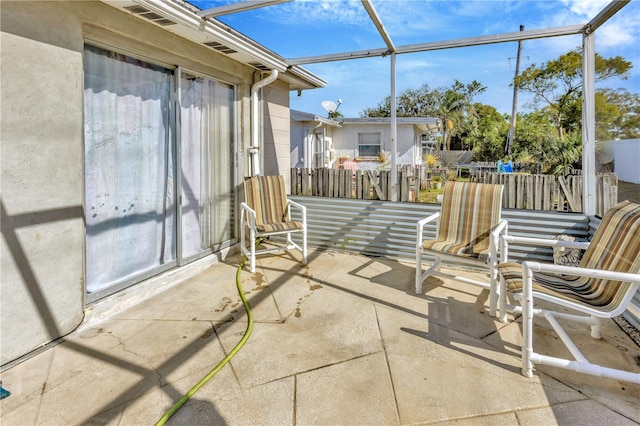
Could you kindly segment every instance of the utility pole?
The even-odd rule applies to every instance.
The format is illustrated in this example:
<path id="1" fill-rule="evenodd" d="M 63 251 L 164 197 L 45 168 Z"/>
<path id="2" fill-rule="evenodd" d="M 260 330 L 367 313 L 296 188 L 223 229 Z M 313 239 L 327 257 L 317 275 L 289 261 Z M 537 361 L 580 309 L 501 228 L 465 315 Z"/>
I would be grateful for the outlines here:
<path id="1" fill-rule="evenodd" d="M 512 107 L 511 120 L 509 133 L 506 144 L 505 151 L 505 155 L 511 155 L 512 148 L 515 137 L 516 120 L 517 112 L 517 108 L 518 90 L 517 86 L 515 82 L 519 74 L 522 43 L 519 39 L 517 53 L 515 73 L 514 84 L 513 102 Z M 524 31 L 524 25 L 520 25 L 520 31 Z"/>

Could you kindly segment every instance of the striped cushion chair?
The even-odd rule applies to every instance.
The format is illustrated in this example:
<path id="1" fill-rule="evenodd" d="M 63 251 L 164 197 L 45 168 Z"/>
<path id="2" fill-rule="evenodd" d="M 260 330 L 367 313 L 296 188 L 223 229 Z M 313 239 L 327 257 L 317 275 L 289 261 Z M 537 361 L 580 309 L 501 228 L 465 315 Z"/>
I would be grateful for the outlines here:
<path id="1" fill-rule="evenodd" d="M 490 289 L 489 306 L 491 316 L 495 316 L 498 302 L 498 287 L 496 270 L 499 236 L 507 233 L 507 222 L 501 219 L 501 209 L 503 185 L 448 181 L 444 186 L 441 211 L 417 222 L 416 257 L 416 294 L 422 294 L 422 282 L 430 275 L 452 279 Z M 489 280 L 483 281 L 443 273 L 440 268 L 442 260 L 471 265 L 489 269 Z M 425 239 L 425 225 L 437 220 L 435 239 Z M 435 261 L 430 268 L 423 272 L 422 265 L 424 255 L 435 257 Z"/>
<path id="2" fill-rule="evenodd" d="M 298 203 L 287 199 L 283 176 L 255 176 L 245 179 L 244 185 L 245 201 L 241 203 L 241 249 L 243 254 L 247 256 L 250 261 L 250 271 L 255 273 L 255 263 L 256 255 L 295 249 L 301 252 L 303 265 L 307 263 L 307 241 L 306 208 Z M 286 234 L 286 244 L 276 244 L 272 247 L 256 250 L 256 240 L 269 236 Z M 301 221 L 291 221 L 290 214 L 291 207 L 299 209 Z M 290 236 L 294 233 L 302 233 L 302 245 L 295 244 Z M 246 229 L 249 229 L 248 248 L 247 246 Z"/>
<path id="3" fill-rule="evenodd" d="M 526 261 L 522 263 L 499 263 L 498 268 L 502 290 L 500 301 L 501 312 L 507 310 L 506 293 L 511 293 L 521 306 L 511 307 L 515 313 L 523 312 L 523 327 L 522 370 L 525 376 L 532 377 L 533 363 L 559 367 L 594 375 L 640 383 L 640 374 L 605 367 L 590 363 L 582 354 L 555 318 L 571 320 L 590 325 L 592 337 L 600 339 L 601 335 L 601 319 L 613 317 L 622 313 L 630 303 L 640 284 L 640 205 L 625 201 L 614 206 L 605 214 L 590 243 L 582 243 L 587 248 L 577 267 Z M 533 351 L 533 315 L 546 318 L 575 359 L 570 360 L 539 354 Z M 501 260 L 505 261 L 508 255 L 508 244 L 564 246 L 576 247 L 581 243 L 507 236 L 501 240 Z M 581 315 L 562 313 L 549 309 L 533 309 L 535 299 L 550 302 L 549 306 L 559 306 L 578 311 Z"/>

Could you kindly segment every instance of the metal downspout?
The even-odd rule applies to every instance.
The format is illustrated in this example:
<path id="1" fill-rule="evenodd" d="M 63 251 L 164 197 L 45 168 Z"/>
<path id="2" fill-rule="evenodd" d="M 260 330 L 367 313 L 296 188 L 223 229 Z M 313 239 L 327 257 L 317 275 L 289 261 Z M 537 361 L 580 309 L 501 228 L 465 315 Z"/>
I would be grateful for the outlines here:
<path id="1" fill-rule="evenodd" d="M 312 129 L 306 129 L 306 135 L 303 140 L 304 146 L 304 157 L 303 155 L 304 166 L 307 170 L 311 170 L 313 168 L 314 144 L 315 140 L 316 130 L 324 124 L 322 122 L 318 122 Z"/>
<path id="2" fill-rule="evenodd" d="M 270 75 L 254 84 L 251 89 L 251 144 L 248 153 L 251 158 L 251 165 L 250 176 L 260 175 L 260 138 L 259 101 L 258 94 L 259 90 L 275 81 L 279 75 L 278 70 L 273 70 Z"/>

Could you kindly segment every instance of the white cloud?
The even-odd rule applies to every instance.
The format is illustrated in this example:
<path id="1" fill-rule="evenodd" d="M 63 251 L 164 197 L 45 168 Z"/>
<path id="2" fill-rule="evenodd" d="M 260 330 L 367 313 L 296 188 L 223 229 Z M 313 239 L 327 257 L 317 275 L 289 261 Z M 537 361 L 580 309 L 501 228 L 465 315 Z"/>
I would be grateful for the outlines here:
<path id="1" fill-rule="evenodd" d="M 354 27 L 370 27 L 370 21 L 360 1 L 356 0 L 297 0 L 274 7 L 265 8 L 264 16 L 274 20 L 280 24 L 296 23 L 300 24 L 313 26 L 322 25 L 327 26 L 329 31 L 332 26 L 339 25 Z"/>
<path id="2" fill-rule="evenodd" d="M 562 2 L 568 9 L 572 14 L 585 18 L 590 19 L 596 16 L 609 2 L 608 0 L 562 0 Z"/>
<path id="3" fill-rule="evenodd" d="M 619 23 L 615 23 L 610 25 L 599 28 L 596 34 L 596 39 L 597 47 L 607 48 L 625 45 L 630 45 L 634 43 L 638 43 L 638 34 L 633 34 L 629 31 L 629 27 Z"/>

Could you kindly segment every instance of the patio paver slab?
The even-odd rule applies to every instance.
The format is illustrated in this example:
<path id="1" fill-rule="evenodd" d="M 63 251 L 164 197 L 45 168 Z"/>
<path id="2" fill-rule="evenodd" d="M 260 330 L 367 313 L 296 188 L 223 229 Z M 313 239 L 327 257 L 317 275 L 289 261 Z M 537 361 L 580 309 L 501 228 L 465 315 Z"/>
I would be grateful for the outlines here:
<path id="1" fill-rule="evenodd" d="M 311 250 L 308 265 L 300 265 L 298 257 L 286 254 L 259 258 L 255 275 L 243 270 L 241 280 L 255 318 L 254 331 L 244 347 L 223 369 L 198 391 L 172 419 L 171 424 L 279 425 L 284 424 L 475 424 L 626 424 L 639 421 L 638 404 L 639 386 L 541 367 L 530 380 L 520 375 L 520 320 L 503 324 L 488 316 L 485 290 L 448 280 L 429 280 L 422 296 L 413 292 L 413 269 L 410 263 L 328 251 Z M 132 292 L 133 303 L 126 292 L 100 306 L 99 313 L 54 346 L 2 373 L 3 386 L 13 394 L 0 402 L 2 425 L 45 424 L 147 424 L 155 422 L 234 347 L 247 329 L 247 316 L 235 287 L 235 271 L 241 257 L 233 256 L 185 281 L 163 285 L 160 292 L 144 286 Z M 640 352 L 613 322 L 605 324 L 602 342 L 580 335 L 578 345 L 619 365 L 640 369 L 632 364 Z M 557 339 L 540 327 L 540 347 L 558 351 Z"/>

